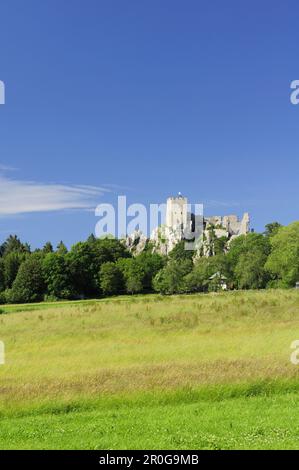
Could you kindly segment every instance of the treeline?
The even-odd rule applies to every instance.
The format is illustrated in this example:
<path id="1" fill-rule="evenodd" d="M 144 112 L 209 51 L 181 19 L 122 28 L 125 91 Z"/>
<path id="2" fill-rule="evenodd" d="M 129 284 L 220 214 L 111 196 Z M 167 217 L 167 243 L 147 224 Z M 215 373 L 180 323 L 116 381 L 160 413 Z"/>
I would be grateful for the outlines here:
<path id="1" fill-rule="evenodd" d="M 150 241 L 142 253 L 133 257 L 120 240 L 112 239 L 100 239 L 90 236 L 87 241 L 76 243 L 69 252 L 62 241 L 55 250 L 49 242 L 43 248 L 32 252 L 27 244 L 22 243 L 16 236 L 10 236 L 0 247 L 0 303 L 22 303 L 49 300 L 90 298 L 123 294 L 145 293 L 154 291 L 165 294 L 217 291 L 225 287 L 229 289 L 244 289 L 283 288 L 294 287 L 299 280 L 299 221 L 285 227 L 277 223 L 267 224 L 265 234 L 252 233 L 231 240 L 229 251 L 225 253 L 220 250 L 215 256 L 193 259 L 195 253 L 184 250 L 184 242 L 179 243 L 167 257 L 152 252 L 153 248 Z"/>

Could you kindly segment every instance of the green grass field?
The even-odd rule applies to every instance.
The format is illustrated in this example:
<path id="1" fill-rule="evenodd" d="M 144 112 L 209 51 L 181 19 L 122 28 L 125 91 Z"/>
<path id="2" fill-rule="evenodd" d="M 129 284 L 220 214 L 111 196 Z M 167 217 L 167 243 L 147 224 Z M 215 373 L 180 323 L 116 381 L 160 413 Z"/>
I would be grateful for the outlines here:
<path id="1" fill-rule="evenodd" d="M 287 449 L 299 449 L 299 367 L 290 363 L 290 343 L 299 338 L 299 291 L 285 291 L 236 292 L 202 295 L 162 297 L 156 295 L 113 298 L 106 300 L 11 306 L 2 306 L 0 318 L 0 339 L 6 343 L 6 364 L 0 367 L 0 449 L 7 449 Z"/>

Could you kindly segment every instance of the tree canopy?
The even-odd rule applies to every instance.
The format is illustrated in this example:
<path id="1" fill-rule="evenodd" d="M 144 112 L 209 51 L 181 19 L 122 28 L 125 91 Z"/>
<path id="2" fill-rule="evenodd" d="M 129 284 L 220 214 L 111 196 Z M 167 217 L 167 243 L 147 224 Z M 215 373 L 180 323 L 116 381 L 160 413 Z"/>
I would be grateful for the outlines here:
<path id="1" fill-rule="evenodd" d="M 32 252 L 28 244 L 22 242 L 16 235 L 11 235 L 0 246 L 0 302 L 29 302 L 45 300 L 89 298 L 121 294 L 135 294 L 155 291 L 167 295 L 179 293 L 216 291 L 224 287 L 230 289 L 256 289 L 282 287 L 294 287 L 299 280 L 299 221 L 284 227 L 277 222 L 266 225 L 264 233 L 252 233 L 234 238 L 228 244 L 220 239 L 213 239 L 213 248 L 209 256 L 201 256 L 203 253 L 186 250 L 184 242 L 178 243 L 168 256 L 163 256 L 155 252 L 155 244 L 148 242 L 144 251 L 134 257 L 122 241 L 112 238 L 98 239 L 92 235 L 85 241 L 76 243 L 69 251 L 62 240 L 55 250 L 49 241 L 42 248 Z"/>

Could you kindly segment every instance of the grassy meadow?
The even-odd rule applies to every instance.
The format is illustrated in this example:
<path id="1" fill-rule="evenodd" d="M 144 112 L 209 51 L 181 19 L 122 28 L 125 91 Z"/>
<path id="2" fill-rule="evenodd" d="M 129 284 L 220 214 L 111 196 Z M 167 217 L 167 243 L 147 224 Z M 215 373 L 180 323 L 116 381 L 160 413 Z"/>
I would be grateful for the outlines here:
<path id="1" fill-rule="evenodd" d="M 0 340 L 5 342 L 7 364 L 0 366 L 0 449 L 286 449 L 299 449 L 299 367 L 290 363 L 290 343 L 299 338 L 299 291 L 286 290 L 270 291 L 255 291 L 163 297 L 158 295 L 136 296 L 125 296 L 103 300 L 28 305 L 2 306 L 0 310 Z"/>

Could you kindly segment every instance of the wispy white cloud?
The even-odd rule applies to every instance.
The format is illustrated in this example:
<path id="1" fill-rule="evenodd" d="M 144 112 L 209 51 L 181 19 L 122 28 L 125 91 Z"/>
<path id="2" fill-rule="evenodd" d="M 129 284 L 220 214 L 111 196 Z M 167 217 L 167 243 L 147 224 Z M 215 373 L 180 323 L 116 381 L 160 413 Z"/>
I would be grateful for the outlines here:
<path id="1" fill-rule="evenodd" d="M 31 181 L 25 181 L 9 177 L 3 173 L 4 169 L 4 165 L 0 165 L 0 216 L 13 215 L 38 212 L 60 211 L 70 209 L 76 209 L 87 210 L 96 206 L 99 197 L 110 190 L 107 188 L 83 185 L 50 184 Z"/>
<path id="2" fill-rule="evenodd" d="M 242 205 L 238 202 L 232 201 L 231 202 L 227 201 L 207 200 L 209 201 L 206 201 L 205 206 L 210 207 L 235 208 L 239 207 Z"/>
<path id="3" fill-rule="evenodd" d="M 0 163 L 0 171 L 16 171 L 17 169 L 11 166 L 5 165 L 4 165 Z"/>

